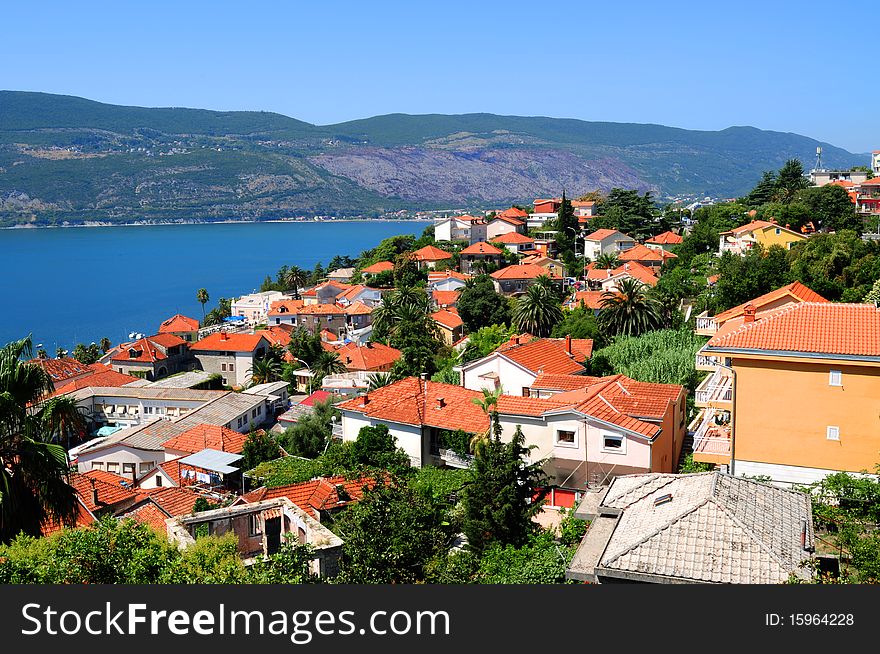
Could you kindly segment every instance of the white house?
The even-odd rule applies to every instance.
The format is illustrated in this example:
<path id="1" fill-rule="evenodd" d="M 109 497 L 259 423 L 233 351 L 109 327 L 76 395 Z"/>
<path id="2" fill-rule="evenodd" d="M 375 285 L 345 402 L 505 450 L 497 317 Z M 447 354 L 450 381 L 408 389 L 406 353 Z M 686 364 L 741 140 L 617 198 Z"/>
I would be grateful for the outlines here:
<path id="1" fill-rule="evenodd" d="M 232 302 L 230 311 L 232 316 L 242 316 L 252 325 L 254 325 L 266 322 L 269 310 L 272 303 L 287 298 L 284 294 L 278 291 L 267 291 L 241 296 Z"/>
<path id="2" fill-rule="evenodd" d="M 601 254 L 609 254 L 618 255 L 622 252 L 635 246 L 636 242 L 634 239 L 616 230 L 606 229 L 599 229 L 584 237 L 584 255 L 591 261 L 595 261 Z"/>

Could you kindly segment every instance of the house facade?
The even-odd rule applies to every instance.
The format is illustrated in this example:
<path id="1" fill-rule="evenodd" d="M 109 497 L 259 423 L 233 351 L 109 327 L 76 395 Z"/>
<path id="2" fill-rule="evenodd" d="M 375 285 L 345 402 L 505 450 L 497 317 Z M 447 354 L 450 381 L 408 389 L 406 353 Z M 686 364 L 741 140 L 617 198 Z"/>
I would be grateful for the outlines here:
<path id="1" fill-rule="evenodd" d="M 191 350 L 201 369 L 208 373 L 221 375 L 224 385 L 243 387 L 251 382 L 251 372 L 254 362 L 264 357 L 268 352 L 270 344 L 266 338 L 257 334 L 230 334 L 222 331 L 210 335 L 193 344 Z"/>
<path id="2" fill-rule="evenodd" d="M 274 302 L 279 300 L 286 299 L 285 295 L 278 291 L 267 291 L 241 296 L 233 301 L 230 308 L 231 316 L 242 316 L 249 324 L 254 325 L 266 322 L 270 306 Z"/>
<path id="3" fill-rule="evenodd" d="M 591 261 L 595 261 L 600 255 L 607 254 L 619 256 L 623 252 L 635 246 L 636 243 L 634 239 L 616 230 L 606 229 L 601 229 L 593 232 L 584 237 L 584 256 Z"/>
<path id="4" fill-rule="evenodd" d="M 190 353 L 188 343 L 182 338 L 173 334 L 167 333 L 141 338 L 136 341 L 118 346 L 107 363 L 115 372 L 138 377 L 152 381 L 193 368 L 194 361 Z"/>
<path id="5" fill-rule="evenodd" d="M 460 267 L 463 273 L 474 275 L 481 271 L 485 270 L 490 266 L 499 266 L 502 261 L 502 251 L 485 242 L 478 242 L 461 250 L 460 255 Z"/>
<path id="6" fill-rule="evenodd" d="M 718 256 L 726 252 L 739 255 L 743 255 L 755 247 L 760 246 L 767 248 L 777 245 L 785 249 L 789 249 L 798 242 L 805 240 L 807 236 L 773 222 L 755 220 L 732 230 L 720 233 Z"/>

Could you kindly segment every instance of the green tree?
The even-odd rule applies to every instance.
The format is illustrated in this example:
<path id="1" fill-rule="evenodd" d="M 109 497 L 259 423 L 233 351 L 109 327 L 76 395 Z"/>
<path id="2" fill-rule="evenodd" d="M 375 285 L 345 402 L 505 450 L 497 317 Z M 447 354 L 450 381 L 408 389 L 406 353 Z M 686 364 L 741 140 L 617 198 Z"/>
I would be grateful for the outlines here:
<path id="1" fill-rule="evenodd" d="M 103 337 L 100 341 L 99 345 L 101 352 L 106 354 L 111 348 L 112 344 L 109 338 Z"/>
<path id="2" fill-rule="evenodd" d="M 295 425 L 287 429 L 280 439 L 282 445 L 287 452 L 292 455 L 309 458 L 314 458 L 322 454 L 327 446 L 332 436 L 333 417 L 335 417 L 337 421 L 341 419 L 341 412 L 329 400 L 324 402 L 318 401 L 314 403 L 312 411 L 300 417 Z"/>
<path id="3" fill-rule="evenodd" d="M 766 171 L 762 173 L 762 178 L 758 183 L 743 200 L 747 207 L 759 207 L 772 201 L 777 189 L 777 175 L 775 171 Z"/>
<path id="4" fill-rule="evenodd" d="M 97 344 L 93 343 L 87 345 L 80 343 L 75 346 L 72 356 L 78 361 L 86 365 L 90 365 L 98 362 L 101 357 L 102 353 Z"/>
<path id="5" fill-rule="evenodd" d="M 87 433 L 88 422 L 85 414 L 85 410 L 79 406 L 76 399 L 69 395 L 51 397 L 43 403 L 40 413 L 44 437 L 53 442 L 66 445 L 69 450 L 71 445 L 71 438 L 75 441 L 81 441 Z"/>
<path id="6" fill-rule="evenodd" d="M 307 272 L 298 266 L 294 265 L 288 267 L 284 276 L 283 281 L 286 287 L 292 289 L 294 299 L 300 299 L 299 290 L 307 281 Z"/>
<path id="7" fill-rule="evenodd" d="M 878 278 L 872 286 L 871 291 L 864 296 L 863 301 L 865 303 L 871 303 L 876 304 L 880 303 L 880 278 Z"/>
<path id="8" fill-rule="evenodd" d="M 543 532 L 530 537 L 523 545 L 518 547 L 496 543 L 487 548 L 480 559 L 479 566 L 474 576 L 476 583 L 483 584 L 565 584 L 565 570 L 573 555 L 575 548 L 566 546 L 560 547 L 549 533 Z"/>
<path id="9" fill-rule="evenodd" d="M 396 439 L 389 431 L 388 427 L 382 423 L 374 426 L 365 426 L 360 429 L 356 440 L 350 444 L 349 461 L 349 466 L 356 469 L 363 468 L 393 469 L 399 471 L 410 467 L 410 459 L 402 449 L 397 446 Z"/>
<path id="10" fill-rule="evenodd" d="M 579 224 L 571 203 L 566 197 L 565 190 L 557 213 L 556 227 L 557 231 L 556 240 L 559 256 L 569 270 L 577 269 L 577 239 L 580 232 Z"/>
<path id="11" fill-rule="evenodd" d="M 798 193 L 810 185 L 808 180 L 805 176 L 803 166 L 799 160 L 793 158 L 786 161 L 777 174 L 777 182 L 773 200 L 786 203 L 792 202 Z"/>
<path id="12" fill-rule="evenodd" d="M 231 316 L 231 299 L 221 297 L 218 301 L 218 305 L 207 314 L 203 321 L 203 326 L 207 326 L 221 324 L 224 319 Z"/>
<path id="13" fill-rule="evenodd" d="M 660 308 L 656 299 L 647 292 L 646 286 L 637 280 L 627 277 L 619 282 L 616 292 L 606 292 L 602 294 L 601 305 L 602 309 L 599 318 L 599 323 L 604 333 L 608 336 L 636 336 L 640 334 L 661 327 Z"/>
<path id="14" fill-rule="evenodd" d="M 569 311 L 564 312 L 564 316 L 562 321 L 555 325 L 551 333 L 552 337 L 557 338 L 568 336 L 578 339 L 599 339 L 599 332 L 598 323 L 593 310 L 581 305 Z"/>
<path id="15" fill-rule="evenodd" d="M 38 536 L 43 525 L 53 519 L 68 524 L 75 516 L 77 506 L 75 492 L 69 484 L 67 456 L 62 446 L 49 442 L 52 426 L 61 424 L 45 414 L 41 401 L 53 388 L 52 380 L 40 365 L 22 362 L 32 357 L 32 345 L 30 337 L 0 347 L 0 542 L 7 542 L 19 532 Z"/>
<path id="16" fill-rule="evenodd" d="M 474 332 L 484 327 L 495 325 L 510 324 L 510 308 L 506 298 L 496 291 L 491 277 L 487 275 L 478 275 L 467 281 L 465 286 L 461 291 L 456 306 L 468 332 Z"/>
<path id="17" fill-rule="evenodd" d="M 203 324 L 207 324 L 206 319 L 205 308 L 206 304 L 210 301 L 210 297 L 208 291 L 204 288 L 200 288 L 196 294 L 196 300 L 201 304 L 203 311 Z"/>
<path id="18" fill-rule="evenodd" d="M 604 253 L 599 255 L 596 259 L 594 267 L 598 269 L 612 269 L 616 268 L 620 265 L 620 261 L 617 255 L 613 253 Z"/>
<path id="19" fill-rule="evenodd" d="M 786 251 L 777 245 L 766 250 L 759 246 L 740 256 L 726 251 L 718 261 L 718 270 L 719 278 L 714 290 L 713 309 L 718 313 L 769 292 L 788 283 L 791 277 Z"/>
<path id="20" fill-rule="evenodd" d="M 595 351 L 590 361 L 591 374 L 599 376 L 610 374 L 623 374 L 638 381 L 654 383 L 679 384 L 693 391 L 699 379 L 695 364 L 696 352 L 705 345 L 705 339 L 695 334 L 692 329 L 684 327 L 677 330 L 660 330 L 648 332 L 636 337 L 619 337 L 610 345 Z"/>
<path id="21" fill-rule="evenodd" d="M 859 302 L 871 288 L 874 281 L 880 277 L 880 242 L 862 240 L 856 231 L 842 230 L 832 234 L 817 234 L 793 246 L 786 256 L 790 271 L 790 279 L 800 281 L 830 301 Z"/>
<path id="22" fill-rule="evenodd" d="M 462 355 L 462 360 L 466 362 L 478 359 L 486 356 L 495 350 L 503 343 L 510 339 L 515 334 L 515 329 L 504 324 L 493 324 L 491 325 L 482 327 L 469 335 L 468 343 Z"/>
<path id="23" fill-rule="evenodd" d="M 852 230 L 862 233 L 865 227 L 864 220 L 857 214 L 855 205 L 850 198 L 846 189 L 838 185 L 827 184 L 821 187 L 808 187 L 797 194 L 795 204 L 800 204 L 806 206 L 817 228 L 836 231 L 845 230 Z"/>
<path id="24" fill-rule="evenodd" d="M 399 479 L 393 478 L 384 483 L 378 483 L 366 492 L 361 500 L 346 511 L 335 523 L 336 531 L 344 541 L 340 564 L 339 581 L 346 583 L 377 584 L 416 583 L 424 580 L 426 565 L 438 554 L 445 552 L 450 536 L 444 528 L 442 507 L 429 496 Z"/>
<path id="25" fill-rule="evenodd" d="M 243 458 L 241 464 L 241 470 L 251 470 L 261 463 L 279 458 L 282 454 L 279 446 L 275 440 L 267 433 L 262 431 L 251 431 L 246 439 L 242 449 Z"/>
<path id="26" fill-rule="evenodd" d="M 340 358 L 338 352 L 324 350 L 319 355 L 312 370 L 314 377 L 312 378 L 320 384 L 326 376 L 347 372 L 347 368 Z"/>
<path id="27" fill-rule="evenodd" d="M 563 315 L 559 301 L 554 292 L 548 289 L 547 285 L 536 283 L 529 287 L 525 294 L 519 298 L 513 312 L 513 322 L 519 331 L 526 332 L 539 337 L 545 337 L 549 335 L 556 324 L 562 321 Z"/>
<path id="28" fill-rule="evenodd" d="M 528 464 L 523 459 L 529 453 L 521 430 L 518 426 L 509 443 L 502 442 L 499 437 L 493 437 L 476 449 L 470 482 L 464 489 L 462 499 L 464 510 L 463 529 L 468 539 L 469 548 L 479 556 L 493 543 L 521 547 L 538 528 L 532 519 L 541 508 L 546 492 L 547 479 L 539 462 Z"/>

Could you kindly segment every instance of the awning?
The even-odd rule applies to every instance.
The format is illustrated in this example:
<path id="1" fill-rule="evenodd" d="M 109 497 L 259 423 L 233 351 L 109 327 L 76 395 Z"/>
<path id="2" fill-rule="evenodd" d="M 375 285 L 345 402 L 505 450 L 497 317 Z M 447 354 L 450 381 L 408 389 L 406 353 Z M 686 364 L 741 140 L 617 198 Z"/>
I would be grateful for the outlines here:
<path id="1" fill-rule="evenodd" d="M 123 429 L 123 426 L 106 426 L 102 427 L 96 432 L 96 436 L 100 437 L 105 436 L 109 436 Z"/>
<path id="2" fill-rule="evenodd" d="M 179 459 L 179 463 L 223 474 L 229 474 L 237 471 L 239 469 L 228 465 L 243 458 L 242 454 L 234 454 L 220 451 L 209 448 L 183 458 Z"/>

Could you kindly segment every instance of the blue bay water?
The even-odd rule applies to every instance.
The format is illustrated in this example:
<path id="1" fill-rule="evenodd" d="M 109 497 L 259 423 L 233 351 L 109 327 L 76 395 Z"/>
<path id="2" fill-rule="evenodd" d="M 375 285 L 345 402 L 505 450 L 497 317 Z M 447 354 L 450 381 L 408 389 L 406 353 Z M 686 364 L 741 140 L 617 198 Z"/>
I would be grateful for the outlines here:
<path id="1" fill-rule="evenodd" d="M 202 308 L 195 298 L 197 289 L 206 287 L 212 300 L 206 307 L 209 311 L 220 297 L 234 297 L 257 290 L 267 274 L 273 276 L 283 264 L 311 269 L 320 261 L 325 268 L 334 255 L 356 256 L 388 237 L 399 234 L 420 235 L 429 223 L 410 221 L 371 221 L 367 222 L 279 222 L 110 227 L 0 230 L 0 290 L 6 302 L 0 321 L 0 344 L 32 334 L 35 344 L 42 344 L 52 357 L 59 345 L 71 350 L 77 342 L 90 343 L 106 336 L 114 343 L 126 340 L 129 332 L 155 333 L 162 321 L 178 312 L 201 320 Z"/>

